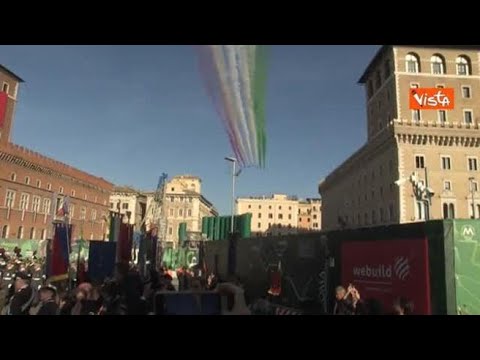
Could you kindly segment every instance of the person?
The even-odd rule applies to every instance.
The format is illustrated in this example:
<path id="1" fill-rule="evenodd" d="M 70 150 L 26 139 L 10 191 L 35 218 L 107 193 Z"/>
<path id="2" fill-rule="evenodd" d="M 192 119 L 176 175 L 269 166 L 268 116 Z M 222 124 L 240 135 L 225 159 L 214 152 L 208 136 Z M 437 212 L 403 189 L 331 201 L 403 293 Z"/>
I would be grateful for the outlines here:
<path id="1" fill-rule="evenodd" d="M 339 286 L 336 288 L 335 303 L 333 313 L 335 315 L 355 315 L 356 313 L 357 304 L 360 300 L 360 295 L 353 285 L 350 284 L 347 291 L 343 286 Z"/>
<path id="2" fill-rule="evenodd" d="M 40 303 L 40 307 L 36 314 L 37 315 L 59 315 L 59 307 L 56 301 L 57 290 L 54 286 L 50 285 L 45 285 L 47 286 L 42 286 L 39 290 Z"/>
<path id="3" fill-rule="evenodd" d="M 412 315 L 413 313 L 413 303 L 407 299 L 402 297 L 401 297 L 397 299 L 396 299 L 393 305 L 394 315 Z"/>
<path id="4" fill-rule="evenodd" d="M 15 278 L 14 289 L 14 294 L 10 301 L 8 310 L 7 315 L 29 315 L 29 310 L 35 298 L 35 293 L 29 282 L 30 278 L 27 273 L 21 272 L 16 274 Z"/>

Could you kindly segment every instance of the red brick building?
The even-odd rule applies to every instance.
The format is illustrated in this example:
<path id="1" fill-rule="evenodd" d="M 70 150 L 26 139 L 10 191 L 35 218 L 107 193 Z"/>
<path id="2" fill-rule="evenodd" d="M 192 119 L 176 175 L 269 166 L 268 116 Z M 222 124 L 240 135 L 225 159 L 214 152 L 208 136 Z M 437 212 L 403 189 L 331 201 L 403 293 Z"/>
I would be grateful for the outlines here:
<path id="1" fill-rule="evenodd" d="M 45 239 L 51 237 L 52 229 L 52 222 L 58 209 L 62 206 L 64 198 L 68 196 L 70 200 L 70 221 L 74 226 L 73 239 L 80 238 L 82 230 L 84 239 L 103 239 L 107 231 L 107 225 L 105 217 L 109 215 L 109 197 L 114 185 L 107 181 L 12 143 L 10 138 L 19 85 L 23 80 L 0 64 L 0 238 L 17 239 Z"/>

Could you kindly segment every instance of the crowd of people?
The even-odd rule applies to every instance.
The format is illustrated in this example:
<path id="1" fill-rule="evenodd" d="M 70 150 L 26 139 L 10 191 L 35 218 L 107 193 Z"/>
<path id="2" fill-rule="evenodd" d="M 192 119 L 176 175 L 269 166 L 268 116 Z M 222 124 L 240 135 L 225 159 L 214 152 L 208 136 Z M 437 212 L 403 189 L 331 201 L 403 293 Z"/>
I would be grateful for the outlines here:
<path id="1" fill-rule="evenodd" d="M 396 299 L 392 305 L 392 310 L 389 312 L 385 312 L 380 302 L 374 299 L 370 299 L 362 300 L 359 292 L 354 285 L 350 284 L 346 289 L 342 286 L 337 286 L 335 293 L 335 302 L 333 310 L 333 315 L 409 315 L 413 315 L 413 303 L 407 299 L 401 298 Z"/>

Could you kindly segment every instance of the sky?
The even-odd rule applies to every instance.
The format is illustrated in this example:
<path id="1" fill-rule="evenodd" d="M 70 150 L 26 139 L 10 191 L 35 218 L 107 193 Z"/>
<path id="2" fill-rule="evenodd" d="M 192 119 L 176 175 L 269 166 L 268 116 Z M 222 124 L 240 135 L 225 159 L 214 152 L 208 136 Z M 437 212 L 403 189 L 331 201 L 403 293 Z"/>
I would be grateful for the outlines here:
<path id="1" fill-rule="evenodd" d="M 202 193 L 223 215 L 231 212 L 231 165 L 224 160 L 232 151 L 225 131 L 205 90 L 200 74 L 195 49 L 186 45 L 124 46 L 0 46 L 0 63 L 25 80 L 20 89 L 13 128 L 12 141 L 120 185 L 129 185 L 142 190 L 154 189 L 162 172 L 170 176 L 188 174 L 200 176 L 202 180 Z M 364 88 L 356 83 L 378 49 L 378 45 L 301 45 L 282 46 L 269 46 L 266 102 L 267 152 L 265 169 L 247 168 L 237 177 L 236 196 L 255 196 L 279 193 L 307 197 L 318 197 L 318 183 L 366 141 L 366 116 Z"/>

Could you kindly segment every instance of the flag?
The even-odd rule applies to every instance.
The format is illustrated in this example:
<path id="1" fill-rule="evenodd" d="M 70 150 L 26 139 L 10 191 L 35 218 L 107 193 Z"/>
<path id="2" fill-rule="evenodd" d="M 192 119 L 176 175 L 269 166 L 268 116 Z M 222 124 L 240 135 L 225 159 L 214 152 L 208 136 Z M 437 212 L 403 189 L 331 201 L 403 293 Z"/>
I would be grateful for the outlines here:
<path id="1" fill-rule="evenodd" d="M 8 97 L 7 93 L 3 92 L 0 92 L 0 127 L 2 127 L 5 119 L 7 105 Z"/>
<path id="2" fill-rule="evenodd" d="M 71 238 L 72 230 L 72 226 L 63 224 L 54 224 L 54 235 L 51 244 L 48 265 L 48 277 L 50 281 L 56 281 L 66 279 L 68 278 L 69 264 L 69 239 Z"/>
<path id="3" fill-rule="evenodd" d="M 117 263 L 129 263 L 131 259 L 132 244 L 133 238 L 133 226 L 129 224 L 122 223 L 120 223 L 117 245 L 116 252 L 116 259 Z"/>
<path id="4" fill-rule="evenodd" d="M 61 207 L 58 209 L 56 215 L 59 216 L 67 216 L 69 213 L 69 197 L 65 197 L 63 200 Z"/>
<path id="5" fill-rule="evenodd" d="M 112 277 L 114 273 L 116 254 L 116 243 L 112 242 L 96 241 L 90 241 L 89 244 L 88 275 L 90 281 L 97 281 L 102 282 L 108 277 Z"/>

